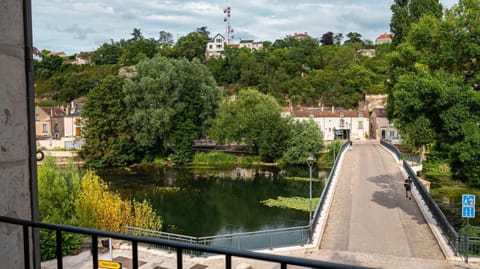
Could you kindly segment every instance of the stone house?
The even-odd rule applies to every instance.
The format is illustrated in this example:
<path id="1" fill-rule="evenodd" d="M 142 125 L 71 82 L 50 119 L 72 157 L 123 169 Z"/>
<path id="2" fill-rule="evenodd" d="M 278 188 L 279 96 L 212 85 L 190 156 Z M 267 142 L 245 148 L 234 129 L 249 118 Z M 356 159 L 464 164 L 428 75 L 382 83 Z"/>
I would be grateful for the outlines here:
<path id="1" fill-rule="evenodd" d="M 400 138 L 398 132 L 398 130 L 388 118 L 387 119 L 385 108 L 376 108 L 371 111 L 370 117 L 370 128 L 369 133 L 371 139 L 381 140 L 382 139 L 392 142 L 396 143 Z"/>
<path id="2" fill-rule="evenodd" d="M 35 121 L 36 135 L 37 139 L 43 139 L 47 138 L 54 139 L 59 139 L 63 136 L 64 130 L 64 118 L 66 114 L 64 110 L 58 107 L 43 107 L 35 106 Z"/>

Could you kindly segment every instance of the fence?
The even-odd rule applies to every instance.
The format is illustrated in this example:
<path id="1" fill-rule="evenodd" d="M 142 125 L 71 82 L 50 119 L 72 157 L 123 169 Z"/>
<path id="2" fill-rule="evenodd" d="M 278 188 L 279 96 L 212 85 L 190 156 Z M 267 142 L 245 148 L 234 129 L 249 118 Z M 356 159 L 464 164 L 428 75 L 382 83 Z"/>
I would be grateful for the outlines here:
<path id="1" fill-rule="evenodd" d="M 444 214 L 430 194 L 425 187 L 420 181 L 415 172 L 411 167 L 408 160 L 403 160 L 403 166 L 407 173 L 411 178 L 422 199 L 423 199 L 429 210 L 432 214 L 441 230 L 448 243 L 455 252 L 458 255 L 458 248 L 459 236 Z M 401 155 L 399 150 L 393 145 L 382 140 L 381 144 L 394 153 L 399 159 Z"/>
<path id="2" fill-rule="evenodd" d="M 338 165 L 338 160 L 348 146 L 346 142 L 340 148 L 321 194 L 317 205 L 314 212 L 311 224 L 307 226 L 292 227 L 288 228 L 269 230 L 241 233 L 237 233 L 221 235 L 201 237 L 194 237 L 164 232 L 132 227 L 126 227 L 126 233 L 170 240 L 214 246 L 231 248 L 236 249 L 247 249 L 251 250 L 268 249 L 291 246 L 304 245 L 312 242 L 312 230 L 318 221 L 321 212 L 324 208 L 326 196 L 331 185 L 332 178 L 334 177 L 336 169 Z M 164 248 L 169 248 L 159 245 L 151 247 Z M 202 253 L 191 253 L 200 255 Z"/>
<path id="3" fill-rule="evenodd" d="M 63 269 L 62 242 L 62 237 L 63 233 L 75 233 L 90 236 L 92 242 L 97 242 L 99 237 L 106 237 L 118 239 L 130 242 L 132 246 L 132 269 L 139 269 L 138 248 L 139 243 L 154 245 L 164 245 L 176 250 L 176 260 L 178 269 L 183 268 L 184 254 L 185 250 L 211 253 L 225 256 L 225 269 L 232 269 L 232 257 L 238 257 L 271 262 L 279 264 L 281 269 L 286 269 L 288 265 L 293 265 L 314 268 L 352 268 L 350 266 L 334 263 L 308 259 L 252 252 L 241 250 L 229 249 L 211 246 L 207 246 L 169 240 L 129 235 L 118 233 L 81 228 L 72 226 L 53 224 L 17 219 L 4 216 L 0 216 L 0 223 L 12 224 L 21 227 L 23 231 L 23 246 L 24 268 L 27 269 L 31 268 L 31 259 L 29 234 L 32 232 L 32 228 L 36 228 L 52 230 L 56 233 L 55 243 L 57 266 L 58 269 Z M 98 252 L 98 248 L 97 244 L 92 244 L 91 252 L 92 254 L 92 269 L 99 269 Z M 21 267 L 20 263 L 17 268 Z M 23 255 L 19 252 L 18 255 Z"/>

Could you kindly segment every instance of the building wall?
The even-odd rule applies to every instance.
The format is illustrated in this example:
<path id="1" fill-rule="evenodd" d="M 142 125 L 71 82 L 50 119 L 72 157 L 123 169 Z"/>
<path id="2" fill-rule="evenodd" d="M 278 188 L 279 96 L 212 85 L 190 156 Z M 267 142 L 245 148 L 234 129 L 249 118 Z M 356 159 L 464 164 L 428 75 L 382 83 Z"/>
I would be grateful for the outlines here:
<path id="1" fill-rule="evenodd" d="M 33 92 L 28 90 L 27 75 L 33 79 L 33 73 L 26 73 L 25 55 L 29 54 L 28 58 L 33 57 L 32 53 L 25 53 L 25 43 L 30 43 L 28 47 L 31 51 L 31 36 L 27 34 L 27 42 L 24 38 L 24 26 L 23 3 L 27 3 L 27 21 L 31 21 L 30 10 L 30 1 L 6 0 L 0 0 L 0 133 L 0 215 L 30 220 L 38 218 L 38 212 L 33 204 L 37 204 L 36 189 L 36 180 L 31 179 L 36 177 L 36 164 L 32 164 L 35 155 L 34 148 L 30 148 L 34 140 L 34 122 L 27 119 L 34 117 Z M 0 254 L 1 268 L 24 268 L 23 245 L 23 236 L 21 227 L 0 223 Z M 35 254 L 30 257 L 30 261 L 35 261 L 39 266 L 38 260 L 32 259 L 39 256 Z M 31 240 L 30 245 L 38 246 Z"/>
<path id="2" fill-rule="evenodd" d="M 324 141 L 331 141 L 335 139 L 334 130 L 349 130 L 350 134 L 350 139 L 355 140 L 364 140 L 368 138 L 369 128 L 369 119 L 366 117 L 342 117 L 344 118 L 336 117 L 314 117 L 313 119 L 317 124 L 322 132 Z M 295 117 L 294 120 L 309 120 L 309 117 Z M 342 118 L 343 120 L 343 125 L 342 122 Z M 347 137 L 344 138 L 347 139 Z"/>

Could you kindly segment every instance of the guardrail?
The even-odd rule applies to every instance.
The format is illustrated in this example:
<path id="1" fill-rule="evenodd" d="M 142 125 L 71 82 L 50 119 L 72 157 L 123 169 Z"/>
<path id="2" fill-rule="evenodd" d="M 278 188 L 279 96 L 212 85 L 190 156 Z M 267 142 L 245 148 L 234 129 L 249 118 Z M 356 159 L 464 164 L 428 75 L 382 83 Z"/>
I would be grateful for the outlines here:
<path id="1" fill-rule="evenodd" d="M 443 212 L 439 207 L 435 201 L 425 187 L 420 181 L 415 173 L 406 160 L 403 160 L 403 166 L 406 171 L 411 178 L 417 190 L 435 219 L 442 232 L 447 240 L 449 245 L 455 250 L 456 254 L 458 254 L 458 244 L 459 236 L 458 234 L 445 216 Z"/>
<path id="2" fill-rule="evenodd" d="M 6 223 L 21 226 L 23 230 L 23 244 L 24 268 L 27 269 L 31 268 L 30 249 L 30 242 L 29 238 L 32 228 L 36 228 L 52 230 L 56 232 L 56 257 L 58 269 L 63 269 L 62 248 L 62 232 L 76 233 L 90 236 L 93 243 L 97 242 L 99 237 L 106 237 L 118 239 L 131 242 L 132 248 L 132 269 L 138 269 L 138 247 L 139 243 L 168 246 L 176 250 L 176 260 L 178 269 L 183 269 L 183 257 L 185 250 L 211 253 L 225 256 L 225 269 L 232 269 L 232 257 L 238 257 L 271 262 L 280 264 L 280 269 L 286 269 L 288 265 L 293 265 L 314 268 L 351 268 L 353 266 L 315 260 L 285 256 L 276 255 L 224 248 L 160 239 L 129 235 L 125 234 L 89 229 L 71 226 L 30 221 L 0 216 L 0 223 Z M 97 244 L 92 244 L 91 252 L 92 254 L 92 269 L 99 269 L 98 252 L 98 248 Z"/>
<path id="3" fill-rule="evenodd" d="M 408 160 L 403 160 L 403 166 L 407 173 L 411 178 L 417 190 L 435 219 L 443 234 L 447 240 L 448 243 L 452 248 L 455 252 L 456 255 L 458 255 L 458 248 L 459 236 L 444 214 L 430 194 L 425 187 L 420 181 L 415 172 L 411 167 Z M 382 140 L 381 144 L 391 151 L 400 158 L 400 151 L 393 145 Z"/>
<path id="4" fill-rule="evenodd" d="M 221 235 L 201 237 L 195 237 L 176 234 L 133 227 L 126 227 L 126 233 L 130 234 L 183 242 L 236 249 L 246 249 L 251 250 L 270 249 L 295 245 L 303 245 L 309 243 L 310 239 L 310 226 L 300 226 L 280 229 L 266 230 L 253 232 L 237 233 Z M 160 245 L 154 245 L 150 247 L 169 249 L 169 247 Z M 203 253 L 191 253 L 198 255 L 203 255 Z"/>
<path id="5" fill-rule="evenodd" d="M 469 235 L 468 240 L 468 256 L 480 256 L 480 237 L 470 237 Z M 467 244 L 466 237 L 464 236 L 460 236 L 459 238 L 458 249 L 458 253 L 464 256 L 467 254 Z"/>

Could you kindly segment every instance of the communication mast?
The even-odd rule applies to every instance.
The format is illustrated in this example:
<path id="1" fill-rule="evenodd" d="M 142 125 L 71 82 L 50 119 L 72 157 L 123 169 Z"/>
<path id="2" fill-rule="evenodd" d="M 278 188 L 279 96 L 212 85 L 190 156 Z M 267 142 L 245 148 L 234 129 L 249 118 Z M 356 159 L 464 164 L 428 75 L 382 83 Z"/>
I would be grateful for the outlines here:
<path id="1" fill-rule="evenodd" d="M 234 31 L 230 24 L 231 12 L 231 8 L 228 4 L 228 1 L 226 1 L 226 3 L 227 7 L 224 10 L 225 18 L 224 16 L 224 21 L 226 24 L 227 46 L 228 45 L 230 45 L 232 39 L 234 38 L 233 33 Z"/>

